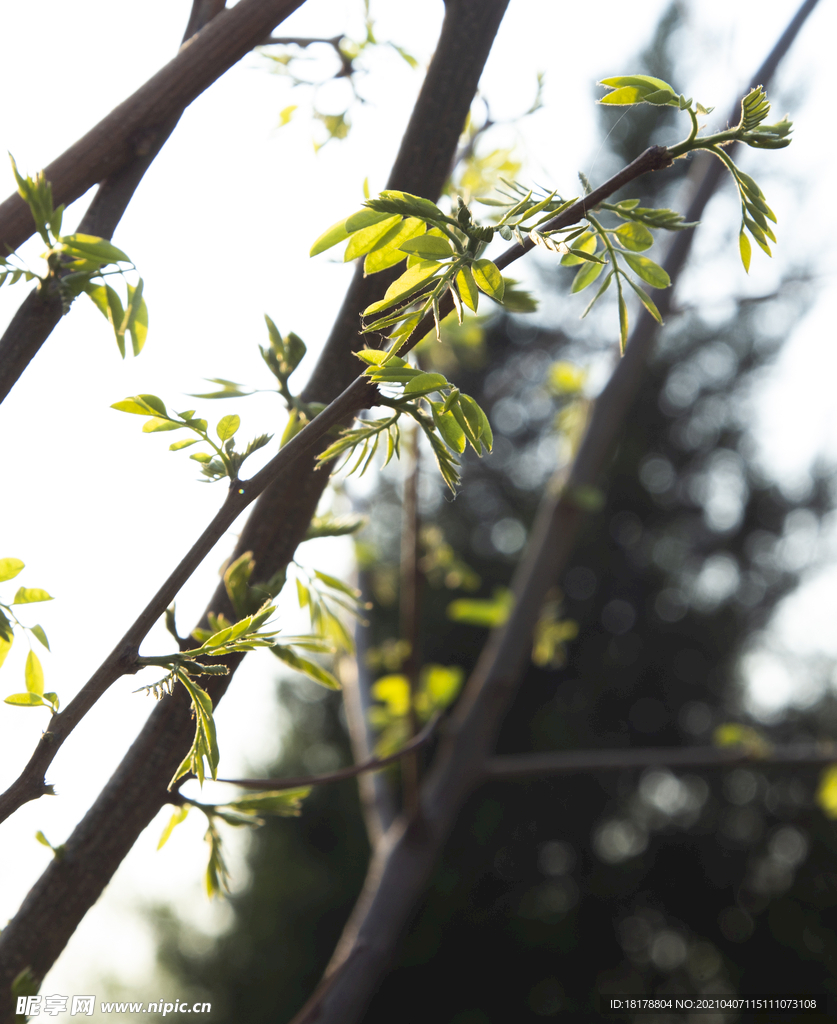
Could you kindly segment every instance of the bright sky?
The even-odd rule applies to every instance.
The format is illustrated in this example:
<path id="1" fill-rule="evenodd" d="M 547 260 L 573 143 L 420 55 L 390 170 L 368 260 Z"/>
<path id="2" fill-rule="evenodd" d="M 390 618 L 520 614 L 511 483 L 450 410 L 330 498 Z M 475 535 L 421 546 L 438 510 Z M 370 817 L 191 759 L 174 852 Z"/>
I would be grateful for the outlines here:
<path id="1" fill-rule="evenodd" d="M 140 359 L 121 361 L 105 320 L 86 300 L 76 303 L 0 410 L 4 447 L 2 555 L 22 558 L 28 565 L 16 583 L 47 588 L 57 600 L 32 609 L 49 634 L 54 654 L 43 658 L 48 684 L 66 705 L 213 514 L 222 498 L 221 486 L 200 486 L 185 454 L 168 454 L 169 437 L 142 436 L 141 420 L 111 411 L 110 403 L 138 392 L 154 392 L 179 409 L 207 375 L 269 386 L 258 352 L 265 312 L 318 350 L 349 280 L 350 269 L 306 253 L 321 230 L 359 206 L 365 176 L 374 192 L 382 187 L 421 78 L 392 51 L 383 48 L 368 61 L 372 73 L 358 84 L 370 102 L 352 111 L 355 126 L 347 143 L 331 143 L 315 156 L 305 116 L 277 131 L 279 110 L 299 100 L 256 54 L 245 59 L 192 105 L 141 186 L 114 239 L 141 268 L 150 312 L 149 342 Z M 796 124 L 795 144 L 780 154 L 747 154 L 744 166 L 757 175 L 779 217 L 779 247 L 773 264 L 757 253 L 749 280 L 731 256 L 725 231 L 711 228 L 698 238 L 700 253 L 719 252 L 715 271 L 685 280 L 682 297 L 768 291 L 782 271 L 816 252 L 824 284 L 816 304 L 793 332 L 753 411 L 764 463 L 777 477 L 799 481 L 817 452 L 837 453 L 833 395 L 834 214 L 825 197 L 825 173 L 834 145 L 818 136 L 830 117 L 826 43 L 835 37 L 836 8 L 824 2 L 811 18 L 778 77 L 778 91 Z M 75 3 L 4 4 L 0 57 L 10 92 L 2 112 L 2 144 L 30 174 L 46 164 L 172 58 L 191 5 L 185 0 L 149 0 L 141 7 L 98 0 Z M 642 18 L 617 0 L 601 0 L 591 46 L 589 6 L 513 0 L 482 82 L 495 119 L 512 118 L 532 103 L 537 69 L 546 71 L 545 109 L 527 121 L 523 136 L 532 177 L 572 195 L 579 167 L 597 180 L 593 82 L 606 74 L 631 73 L 630 58 L 646 41 L 664 2 L 645 3 Z M 200 822 L 193 815 L 159 855 L 154 850 L 166 813 L 145 833 L 41 990 L 46 993 L 100 992 L 104 974 L 140 986 L 154 959 L 148 932 L 134 908 L 139 900 L 174 902 L 182 916 L 210 928 L 224 922 L 224 905 L 210 906 L 199 890 L 206 857 Z M 129 678 L 113 686 L 63 748 L 48 775 L 61 795 L 27 805 L 6 825 L 0 852 L 0 922 L 10 916 L 52 855 L 32 838 L 39 828 L 56 844 L 64 840 L 143 723 L 151 705 Z M 796 2 L 772 2 L 753 20 L 748 6 L 702 0 L 689 17 L 686 47 L 692 67 L 677 87 L 724 112 L 791 16 Z M 250 655 L 217 715 L 225 772 L 244 772 L 275 752 L 277 722 L 271 708 L 276 662 L 267 653 Z M 833 619 L 837 579 L 829 569 L 783 612 L 777 638 L 837 652 Z M 426 63 L 442 18 L 442 0 L 413 4 L 372 0 L 379 37 L 400 43 Z M 26 761 L 46 723 L 46 712 L 0 706 L 0 774 L 11 780 Z M 282 33 L 323 36 L 361 31 L 360 0 L 310 0 L 281 28 Z M 196 621 L 232 543 L 232 534 L 220 543 L 178 598 L 178 623 L 186 630 Z M 277 429 L 275 398 L 261 395 L 237 404 L 244 436 Z M 752 690 L 764 709 L 793 697 L 793 685 L 769 670 Z M 4 694 L 21 688 L 25 641 L 16 645 L 0 676 Z M 4 327 L 25 293 L 22 285 L 0 291 L 0 328 Z M 346 549 L 332 545 L 305 551 L 306 562 L 347 562 Z M 160 627 L 143 647 L 149 654 L 170 649 Z M 320 104 L 340 104 L 345 83 L 322 91 Z M 72 230 L 86 206 L 84 198 L 67 211 L 64 224 Z M 207 404 L 209 416 L 231 412 L 231 403 Z M 35 263 L 40 240 L 24 245 L 22 254 Z M 791 186 L 775 180 L 773 165 L 793 175 Z M 724 197 L 710 215 L 735 212 Z M 14 184 L 9 170 L 0 189 L 6 195 Z"/>

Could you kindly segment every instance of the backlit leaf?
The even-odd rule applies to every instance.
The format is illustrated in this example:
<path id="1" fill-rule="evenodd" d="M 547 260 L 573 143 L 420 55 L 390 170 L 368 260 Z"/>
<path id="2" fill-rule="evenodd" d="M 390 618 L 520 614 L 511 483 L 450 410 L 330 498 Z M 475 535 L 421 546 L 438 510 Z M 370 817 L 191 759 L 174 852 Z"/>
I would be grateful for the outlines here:
<path id="1" fill-rule="evenodd" d="M 25 567 L 25 563 L 19 559 L 10 557 L 0 559 L 0 582 L 4 582 L 17 576 L 20 572 Z"/>
<path id="2" fill-rule="evenodd" d="M 25 667 L 25 682 L 27 691 L 31 694 L 36 695 L 40 698 L 43 694 L 44 690 L 44 676 L 41 664 L 37 656 L 30 650 L 27 656 Z"/>

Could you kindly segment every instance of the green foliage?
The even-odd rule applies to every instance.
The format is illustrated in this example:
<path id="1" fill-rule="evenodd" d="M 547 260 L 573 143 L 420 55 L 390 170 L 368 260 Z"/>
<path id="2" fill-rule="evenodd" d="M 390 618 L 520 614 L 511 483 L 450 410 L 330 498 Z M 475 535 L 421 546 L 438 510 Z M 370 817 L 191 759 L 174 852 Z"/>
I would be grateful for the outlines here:
<path id="1" fill-rule="evenodd" d="M 390 674 L 379 679 L 372 685 L 371 693 L 378 703 L 369 708 L 368 715 L 370 724 L 378 731 L 379 737 L 375 747 L 376 754 L 382 758 L 395 752 L 409 740 L 410 710 L 410 685 L 407 677 L 399 674 Z M 419 682 L 414 701 L 415 717 L 421 722 L 426 722 L 437 712 L 442 711 L 452 704 L 460 692 L 465 676 L 464 671 L 457 666 L 430 665 L 424 666 L 419 675 Z"/>
<path id="2" fill-rule="evenodd" d="M 189 429 L 196 437 L 176 441 L 169 446 L 169 451 L 178 451 L 202 441 L 209 446 L 214 454 L 203 452 L 191 454 L 190 458 L 200 463 L 202 474 L 211 482 L 225 478 L 236 482 L 242 464 L 251 454 L 268 443 L 273 435 L 260 435 L 250 441 L 242 451 L 236 451 L 234 437 L 240 425 L 240 416 L 233 414 L 224 416 L 217 423 L 215 432 L 220 444 L 216 443 L 209 432 L 206 420 L 195 416 L 195 409 L 177 413 L 170 413 L 161 399 L 154 395 L 140 394 L 115 403 L 111 407 L 118 411 L 152 417 L 143 424 L 143 433 L 155 433 L 183 429 Z"/>
<path id="3" fill-rule="evenodd" d="M 131 336 L 133 355 L 138 355 L 145 343 L 148 327 L 148 311 L 143 295 L 143 280 L 139 277 L 136 286 L 125 280 L 126 298 L 124 304 L 113 287 L 102 280 L 115 274 L 124 277 L 125 269 L 119 264 L 126 264 L 128 269 L 135 269 L 129 257 L 106 239 L 81 233 L 61 234 L 64 205 L 54 209 L 51 185 L 41 170 L 33 177 L 20 175 L 14 159 L 9 155 L 19 193 L 29 207 L 38 232 L 48 247 L 42 258 L 47 261 L 48 273 L 42 278 L 30 270 L 16 265 L 17 258 L 14 253 L 0 257 L 0 286 L 7 282 L 14 284 L 22 278 L 28 282 L 37 278 L 41 287 L 51 280 L 56 282 L 66 310 L 74 299 L 84 291 L 110 323 L 122 358 L 126 353 L 125 336 Z M 112 265 L 115 270 L 104 270 Z"/>
<path id="4" fill-rule="evenodd" d="M 365 373 L 379 388 L 379 403 L 395 410 L 390 417 L 359 421 L 360 425 L 346 430 L 317 458 L 324 463 L 342 457 L 344 467 L 355 457 L 350 473 L 360 470 L 361 476 L 370 465 L 381 440 L 385 439 L 387 447 L 383 465 L 387 466 L 393 455 L 400 455 L 400 417 L 405 414 L 415 420 L 428 439 L 443 478 L 453 492 L 460 480 L 458 455 L 462 455 L 467 442 L 479 456 L 493 447 L 493 434 L 486 414 L 471 397 L 463 394 L 440 373 L 428 373 L 409 364 L 398 356 L 375 349 L 363 349 L 357 355 L 367 366 Z M 440 396 L 436 402 L 429 397 L 434 393 Z"/>
<path id="5" fill-rule="evenodd" d="M 733 722 L 727 722 L 717 726 L 713 732 L 713 743 L 719 747 L 741 747 L 751 756 L 756 758 L 769 756 L 772 748 L 770 744 L 760 732 L 751 726 Z"/>
<path id="6" fill-rule="evenodd" d="M 826 817 L 833 819 L 837 817 L 837 764 L 831 764 L 822 772 L 816 794 L 815 801 Z"/>
<path id="7" fill-rule="evenodd" d="M 38 830 L 35 834 L 35 838 L 37 842 L 51 850 L 55 858 L 59 860 L 63 857 L 65 850 L 64 844 L 53 846 L 42 831 Z"/>
<path id="8" fill-rule="evenodd" d="M 208 828 L 204 838 L 211 847 L 205 876 L 206 893 L 211 897 L 229 891 L 229 872 L 223 857 L 222 838 L 217 826 L 219 819 L 229 825 L 256 828 L 264 825 L 266 817 L 279 817 L 300 816 L 302 800 L 310 794 L 310 787 L 301 787 L 295 789 L 249 793 L 228 802 L 220 804 L 206 804 L 179 795 L 179 803 L 163 830 L 156 849 L 161 850 L 171 836 L 174 829 L 186 819 L 191 808 L 197 808 L 206 816 Z"/>
<path id="9" fill-rule="evenodd" d="M 18 618 L 12 607 L 53 600 L 52 596 L 43 588 L 19 587 L 11 601 L 7 603 L 0 601 L 0 667 L 5 660 L 14 642 L 15 629 L 24 631 L 28 636 L 33 636 L 49 651 L 49 641 L 41 625 L 26 626 Z M 3 700 L 6 704 L 22 707 L 48 707 L 53 715 L 58 711 L 60 703 L 57 693 L 44 691 L 44 675 L 42 665 L 29 640 L 30 648 L 26 659 L 24 672 L 25 692 L 14 693 Z M 26 567 L 22 560 L 12 557 L 0 558 L 0 582 L 5 582 L 15 578 Z"/>
<path id="10" fill-rule="evenodd" d="M 419 565 L 423 575 L 432 586 L 443 586 L 449 589 L 463 589 L 469 591 L 477 590 L 481 582 L 479 575 L 457 555 L 454 549 L 445 539 L 444 534 L 438 526 L 424 526 L 419 534 L 423 552 Z"/>
<path id="11" fill-rule="evenodd" d="M 297 597 L 300 609 L 308 611 L 313 635 L 309 642 L 322 645 L 310 648 L 321 650 L 340 649 L 353 654 L 355 647 L 353 638 L 340 616 L 340 610 L 362 620 L 363 611 L 369 606 L 362 603 L 360 591 L 332 576 L 317 570 L 308 570 L 295 561 Z M 307 674 L 316 681 L 335 689 L 339 688 L 339 683 L 328 673 L 329 680 L 322 678 L 323 670 L 315 674 L 305 668 L 303 664 L 297 664 L 277 649 L 274 653 L 292 667 Z"/>
<path id="12" fill-rule="evenodd" d="M 688 112 L 692 122 L 692 131 L 685 141 L 669 149 L 670 157 L 676 158 L 696 149 L 707 149 L 723 162 L 735 180 L 741 202 L 742 220 L 739 236 L 739 251 L 745 270 L 749 271 L 752 249 L 748 233 L 768 256 L 772 255 L 768 241 L 776 242 L 776 238 L 768 222 L 776 223 L 776 218 L 755 181 L 739 169 L 723 147 L 737 141 L 755 149 L 780 149 L 790 145 L 791 121 L 786 117 L 772 125 L 762 124 L 771 109 L 763 87 L 755 87 L 742 99 L 740 120 L 735 128 L 700 137 L 697 116 L 708 114 L 713 110 L 676 94 L 672 87 L 661 80 L 644 76 L 631 77 L 603 79 L 600 84 L 612 90 L 598 102 L 606 104 L 625 105 L 644 103 L 675 106 Z"/>
<path id="13" fill-rule="evenodd" d="M 507 620 L 511 612 L 514 601 L 512 592 L 504 587 L 499 587 L 494 590 L 492 599 L 480 599 L 462 598 L 449 603 L 447 610 L 447 617 L 453 621 L 486 628 L 493 628 L 503 625 Z"/>
<path id="14" fill-rule="evenodd" d="M 314 516 L 306 532 L 305 540 L 325 537 L 351 535 L 355 533 L 367 524 L 367 517 L 356 513 L 345 514 L 337 516 L 328 513 L 321 516 Z"/>

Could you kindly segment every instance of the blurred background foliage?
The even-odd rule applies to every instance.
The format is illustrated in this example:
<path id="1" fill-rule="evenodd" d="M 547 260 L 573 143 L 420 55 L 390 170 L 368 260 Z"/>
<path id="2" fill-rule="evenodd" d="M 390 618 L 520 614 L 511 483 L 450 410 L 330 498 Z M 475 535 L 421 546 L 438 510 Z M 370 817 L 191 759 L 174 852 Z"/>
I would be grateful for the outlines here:
<path id="1" fill-rule="evenodd" d="M 819 770 L 763 766 L 685 773 L 657 769 L 498 783 L 481 787 L 464 810 L 391 970 L 364 1020 L 472 1024 L 532 1021 L 566 1012 L 596 1018 L 596 992 L 837 993 L 835 827 L 816 805 Z M 747 419 L 749 393 L 810 297 L 811 284 L 803 268 L 769 295 L 737 300 L 720 322 L 684 306 L 671 315 L 605 481 L 603 510 L 588 520 L 571 566 L 551 596 L 551 622 L 565 627 L 538 666 L 532 664 L 502 731 L 497 752 L 709 743 L 721 722 L 748 722 L 739 666 L 819 553 L 815 537 L 835 499 L 830 468 L 814 469 L 808 489 L 784 490 L 758 467 Z M 465 459 L 463 491 L 455 502 L 447 501 L 426 461 L 420 492 L 424 537 L 421 663 L 472 668 L 488 633 L 446 614 L 451 601 L 470 597 L 498 608 L 545 485 L 570 453 L 584 414 L 579 371 L 614 345 L 609 334 L 581 324 L 561 269 L 539 270 L 549 313 L 473 320 L 423 352 L 426 363 L 449 374 L 488 410 L 497 442 L 491 459 Z M 164 969 L 212 1000 L 214 1021 L 278 1022 L 292 1017 L 320 976 L 363 881 L 368 850 L 354 784 L 315 790 L 298 819 L 270 821 L 250 841 L 248 887 L 232 897 L 233 924 L 210 944 L 170 917 L 157 918 Z M 357 640 L 365 685 L 400 668 L 407 652 L 398 643 L 398 575 L 402 485 L 393 473 L 356 501 L 371 521 L 358 543 L 361 584 L 373 608 Z M 277 690 L 288 724 L 271 776 L 328 769 L 351 759 L 339 697 L 304 681 L 282 681 Z M 812 698 L 760 730 L 778 742 L 812 742 L 837 734 L 837 706 L 826 685 L 834 666 L 819 660 L 807 665 Z M 602 108 L 603 149 L 596 170 L 603 177 L 653 143 L 668 141 L 668 111 L 642 107 L 627 118 Z M 673 82 L 679 6 L 672 5 L 636 68 Z M 643 206 L 683 206 L 675 192 L 689 165 L 682 160 L 668 174 L 641 179 Z M 510 161 L 506 152 L 469 171 L 475 181 Z"/>

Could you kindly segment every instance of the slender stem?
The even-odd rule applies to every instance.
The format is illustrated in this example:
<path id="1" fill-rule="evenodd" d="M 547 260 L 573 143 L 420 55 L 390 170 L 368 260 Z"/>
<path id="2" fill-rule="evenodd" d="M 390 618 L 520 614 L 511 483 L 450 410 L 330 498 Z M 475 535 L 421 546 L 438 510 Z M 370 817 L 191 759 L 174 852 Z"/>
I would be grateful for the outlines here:
<path id="1" fill-rule="evenodd" d="M 383 758 L 371 757 L 367 761 L 344 768 L 331 773 L 307 776 L 253 779 L 217 779 L 216 781 L 240 786 L 249 789 L 275 791 L 327 784 L 341 781 L 378 770 L 403 758 L 409 758 L 430 740 L 441 715 L 437 712 L 415 736 L 399 750 Z"/>
<path id="2" fill-rule="evenodd" d="M 703 149 L 711 149 L 715 146 L 726 145 L 739 141 L 743 133 L 739 127 L 710 135 L 696 138 L 693 131 L 686 140 L 668 149 L 671 159 L 676 159 L 692 151 Z"/>

